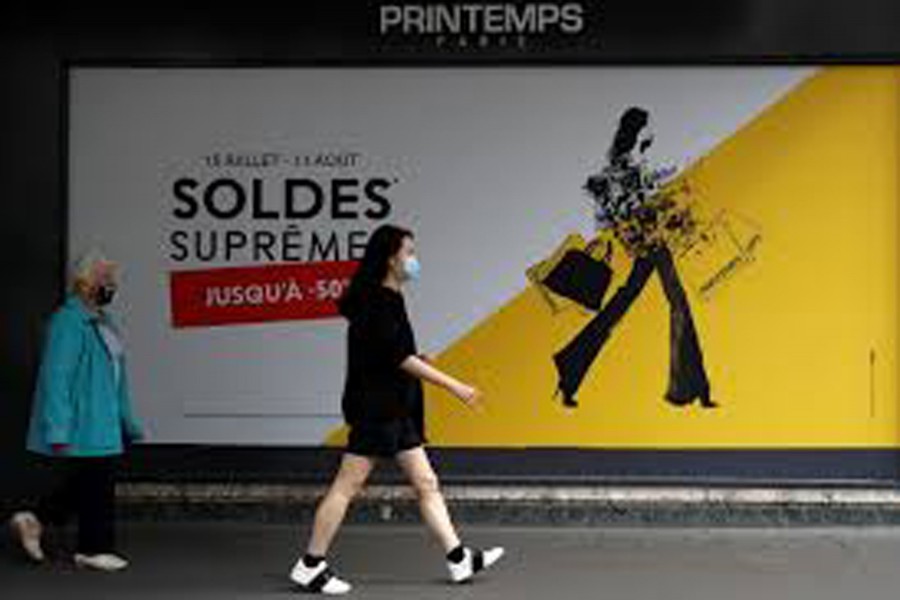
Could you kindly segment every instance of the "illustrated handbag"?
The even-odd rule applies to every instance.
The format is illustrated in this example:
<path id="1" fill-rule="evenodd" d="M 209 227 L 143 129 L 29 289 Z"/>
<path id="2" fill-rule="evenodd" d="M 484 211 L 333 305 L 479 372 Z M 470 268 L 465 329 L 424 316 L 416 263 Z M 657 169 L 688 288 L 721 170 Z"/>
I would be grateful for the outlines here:
<path id="1" fill-rule="evenodd" d="M 612 244 L 607 240 L 606 254 L 601 258 L 595 257 L 590 246 L 583 249 L 571 248 L 565 251 L 562 257 L 541 282 L 547 289 L 584 307 L 594 310 L 599 310 L 611 281 L 613 272 L 609 264 L 612 248 Z"/>

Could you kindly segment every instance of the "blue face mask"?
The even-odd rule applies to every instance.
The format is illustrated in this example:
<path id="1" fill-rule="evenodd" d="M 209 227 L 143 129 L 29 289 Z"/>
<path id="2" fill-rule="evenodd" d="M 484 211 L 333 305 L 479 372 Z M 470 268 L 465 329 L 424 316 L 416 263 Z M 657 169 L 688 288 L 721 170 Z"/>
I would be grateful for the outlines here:
<path id="1" fill-rule="evenodd" d="M 416 280 L 419 278 L 421 271 L 421 266 L 418 260 L 415 256 L 408 256 L 403 263 L 403 274 L 405 279 L 410 280 Z"/>

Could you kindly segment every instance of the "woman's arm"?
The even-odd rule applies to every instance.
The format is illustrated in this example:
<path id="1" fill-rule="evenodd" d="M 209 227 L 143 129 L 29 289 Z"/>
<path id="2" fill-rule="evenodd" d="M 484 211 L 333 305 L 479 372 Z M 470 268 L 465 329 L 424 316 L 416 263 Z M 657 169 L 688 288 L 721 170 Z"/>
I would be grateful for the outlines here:
<path id="1" fill-rule="evenodd" d="M 57 311 L 50 319 L 49 328 L 39 372 L 37 386 L 42 402 L 35 408 L 41 411 L 39 416 L 46 442 L 59 454 L 70 444 L 74 412 L 74 401 L 71 395 L 74 378 L 82 350 L 82 332 L 78 319 L 63 311 Z"/>
<path id="2" fill-rule="evenodd" d="M 467 385 L 447 374 L 415 355 L 410 355 L 400 364 L 400 368 L 414 377 L 441 387 L 447 390 L 461 400 L 471 408 L 481 408 L 481 393 L 474 387 Z"/>
<path id="3" fill-rule="evenodd" d="M 118 394 L 120 406 L 120 411 L 124 433 L 130 442 L 139 441 L 143 439 L 145 435 L 140 421 L 135 414 L 131 397 L 131 393 L 129 379 L 127 372 L 127 362 L 123 357 L 121 361 L 121 378 L 119 384 Z"/>

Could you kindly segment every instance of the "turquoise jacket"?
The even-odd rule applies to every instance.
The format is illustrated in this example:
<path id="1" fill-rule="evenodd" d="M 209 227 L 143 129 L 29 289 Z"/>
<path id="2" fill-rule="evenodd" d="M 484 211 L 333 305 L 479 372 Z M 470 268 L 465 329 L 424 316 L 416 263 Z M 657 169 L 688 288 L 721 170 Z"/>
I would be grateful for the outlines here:
<path id="1" fill-rule="evenodd" d="M 56 310 L 50 319 L 36 387 L 27 441 L 28 450 L 41 454 L 53 455 L 51 444 L 67 444 L 65 456 L 83 457 L 116 455 L 123 453 L 123 438 L 137 440 L 143 437 L 142 427 L 133 413 L 124 358 L 120 359 L 119 382 L 116 386 L 112 357 L 96 325 L 98 320 L 111 325 L 107 314 L 92 314 L 79 297 L 71 294 L 62 306 Z"/>

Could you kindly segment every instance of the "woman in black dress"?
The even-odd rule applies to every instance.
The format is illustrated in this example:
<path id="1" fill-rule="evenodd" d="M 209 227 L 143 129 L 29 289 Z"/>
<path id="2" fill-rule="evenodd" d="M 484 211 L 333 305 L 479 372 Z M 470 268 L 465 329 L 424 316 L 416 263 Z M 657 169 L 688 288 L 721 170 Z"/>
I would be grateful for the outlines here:
<path id="1" fill-rule="evenodd" d="M 460 583 L 497 561 L 504 553 L 500 546 L 483 551 L 462 545 L 449 515 L 434 472 L 424 449 L 425 438 L 422 380 L 445 388 L 471 408 L 480 408 L 480 394 L 478 390 L 440 371 L 418 352 L 402 294 L 402 285 L 418 276 L 419 268 L 411 231 L 384 224 L 370 238 L 360 265 L 339 305 L 341 314 L 348 319 L 346 379 L 342 405 L 345 420 L 350 428 L 348 444 L 338 472 L 328 492 L 319 504 L 306 554 L 298 560 L 291 573 L 291 579 L 306 591 L 342 595 L 351 589 L 350 584 L 336 576 L 326 562 L 325 556 L 352 499 L 361 489 L 379 458 L 393 458 L 408 477 L 417 494 L 423 519 L 443 547 L 451 580 Z"/>

